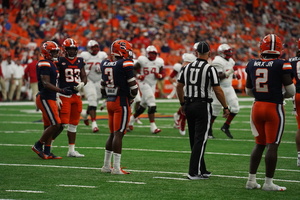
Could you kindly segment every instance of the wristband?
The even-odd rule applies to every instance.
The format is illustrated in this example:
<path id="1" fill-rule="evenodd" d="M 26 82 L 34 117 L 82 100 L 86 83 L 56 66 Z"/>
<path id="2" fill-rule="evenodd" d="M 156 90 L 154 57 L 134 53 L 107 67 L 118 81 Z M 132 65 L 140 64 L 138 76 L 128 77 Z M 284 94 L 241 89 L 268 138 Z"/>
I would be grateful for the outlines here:
<path id="1" fill-rule="evenodd" d="M 225 109 L 229 109 L 228 106 L 223 108 L 225 111 Z"/>
<path id="2" fill-rule="evenodd" d="M 184 106 L 185 103 L 184 102 L 179 104 L 182 106 Z"/>

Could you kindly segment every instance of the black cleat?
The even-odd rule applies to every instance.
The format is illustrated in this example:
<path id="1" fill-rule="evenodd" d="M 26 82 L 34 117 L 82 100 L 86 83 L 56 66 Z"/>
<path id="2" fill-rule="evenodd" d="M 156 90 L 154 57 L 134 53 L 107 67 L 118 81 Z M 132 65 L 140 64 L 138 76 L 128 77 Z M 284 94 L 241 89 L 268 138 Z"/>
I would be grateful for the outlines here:
<path id="1" fill-rule="evenodd" d="M 221 127 L 221 131 L 223 131 L 229 138 L 233 139 L 233 137 L 230 132 L 229 129 L 230 126 L 228 124 L 224 123 L 225 124 Z"/>
<path id="2" fill-rule="evenodd" d="M 208 135 L 208 139 L 214 139 L 216 137 L 213 136 L 212 129 L 209 129 Z"/>

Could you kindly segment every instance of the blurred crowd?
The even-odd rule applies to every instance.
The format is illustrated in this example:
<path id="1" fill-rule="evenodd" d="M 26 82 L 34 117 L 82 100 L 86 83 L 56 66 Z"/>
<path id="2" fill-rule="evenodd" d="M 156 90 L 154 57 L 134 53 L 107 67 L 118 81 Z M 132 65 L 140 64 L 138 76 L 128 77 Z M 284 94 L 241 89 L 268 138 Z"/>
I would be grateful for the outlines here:
<path id="1" fill-rule="evenodd" d="M 291 1 L 283 0 L 271 0 L 267 1 L 259 0 L 183 0 L 110 0 L 106 1 L 86 0 L 2 0 L 0 11 L 0 43 L 1 67 L 10 58 L 13 63 L 25 67 L 35 59 L 37 50 L 41 43 L 48 40 L 54 40 L 60 45 L 64 39 L 71 37 L 79 43 L 80 51 L 85 50 L 87 42 L 91 39 L 98 40 L 102 50 L 108 53 L 111 42 L 119 38 L 126 39 L 132 43 L 136 57 L 145 53 L 145 48 L 150 44 L 155 45 L 164 61 L 166 66 L 171 66 L 180 61 L 182 53 L 191 52 L 193 44 L 197 41 L 206 40 L 211 46 L 214 58 L 217 47 L 222 43 L 228 43 L 234 50 L 234 59 L 238 65 L 245 65 L 250 59 L 259 57 L 259 40 L 268 33 L 274 33 L 281 37 L 284 43 L 282 58 L 286 59 L 295 55 L 297 41 L 300 36 L 299 22 L 300 18 L 300 0 Z M 5 99 L 2 92 L 2 100 L 18 100 L 18 95 L 9 96 L 11 82 L 6 79 L 16 79 L 11 77 L 4 77 L 6 84 L 7 95 Z M 0 77 L 7 76 L 1 71 Z"/>

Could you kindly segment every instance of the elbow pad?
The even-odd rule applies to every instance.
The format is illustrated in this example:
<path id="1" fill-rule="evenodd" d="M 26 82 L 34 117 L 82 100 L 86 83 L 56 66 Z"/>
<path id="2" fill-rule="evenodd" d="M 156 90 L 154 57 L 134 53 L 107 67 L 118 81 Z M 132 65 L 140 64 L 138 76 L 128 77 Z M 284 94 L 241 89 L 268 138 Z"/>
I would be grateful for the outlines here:
<path id="1" fill-rule="evenodd" d="M 252 89 L 246 87 L 245 90 L 247 95 L 253 97 L 254 97 L 254 95 L 252 91 Z"/>
<path id="2" fill-rule="evenodd" d="M 284 98 L 289 98 L 294 96 L 296 91 L 295 86 L 294 84 L 289 84 L 291 85 L 284 86 L 285 90 L 286 90 L 284 94 Z"/>

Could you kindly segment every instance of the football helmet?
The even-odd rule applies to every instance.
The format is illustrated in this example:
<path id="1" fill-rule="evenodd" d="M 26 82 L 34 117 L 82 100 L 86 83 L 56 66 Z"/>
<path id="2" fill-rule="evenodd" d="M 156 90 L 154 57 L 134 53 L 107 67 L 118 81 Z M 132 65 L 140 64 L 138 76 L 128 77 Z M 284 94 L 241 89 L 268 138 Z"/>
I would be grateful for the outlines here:
<path id="1" fill-rule="evenodd" d="M 196 58 L 194 54 L 188 53 L 184 53 L 182 56 L 182 60 L 185 62 L 192 62 L 196 60 Z"/>
<path id="2" fill-rule="evenodd" d="M 115 57 L 122 57 L 124 59 L 132 59 L 133 57 L 132 47 L 131 43 L 130 43 L 126 40 L 117 40 L 113 42 L 111 46 L 111 55 Z"/>
<path id="3" fill-rule="evenodd" d="M 58 44 L 52 41 L 47 41 L 43 43 L 41 47 L 40 46 L 42 56 L 46 59 L 54 61 L 54 60 L 56 61 L 58 57 L 60 49 L 58 45 L 56 45 Z"/>
<path id="4" fill-rule="evenodd" d="M 228 59 L 232 57 L 233 53 L 231 47 L 227 44 L 223 44 L 219 45 L 219 46 L 217 50 L 218 54 L 222 57 Z"/>
<path id="5" fill-rule="evenodd" d="M 158 52 L 155 46 L 151 45 L 147 47 L 146 50 L 147 56 L 150 61 L 152 61 L 156 59 Z"/>
<path id="6" fill-rule="evenodd" d="M 260 50 L 262 55 L 265 54 L 280 55 L 283 47 L 281 39 L 276 35 L 274 34 L 269 34 L 265 36 L 260 43 Z"/>
<path id="7" fill-rule="evenodd" d="M 92 54 L 92 55 L 96 55 L 100 50 L 100 47 L 97 41 L 93 40 L 90 40 L 89 42 L 88 40 L 87 47 L 88 52 Z"/>
<path id="8" fill-rule="evenodd" d="M 62 47 L 66 57 L 70 59 L 74 59 L 77 55 L 78 51 L 78 46 L 77 42 L 73 39 L 72 38 L 68 38 L 66 39 L 65 39 L 62 45 Z"/>

